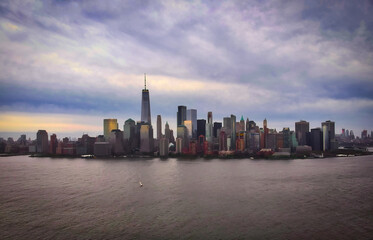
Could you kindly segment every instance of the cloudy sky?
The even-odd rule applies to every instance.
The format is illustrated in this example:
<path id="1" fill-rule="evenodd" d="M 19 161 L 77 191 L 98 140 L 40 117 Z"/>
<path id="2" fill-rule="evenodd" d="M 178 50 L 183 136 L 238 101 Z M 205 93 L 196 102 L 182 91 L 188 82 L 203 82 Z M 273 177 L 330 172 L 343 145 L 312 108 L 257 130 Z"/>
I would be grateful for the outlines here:
<path id="1" fill-rule="evenodd" d="M 206 118 L 207 112 L 212 110 L 215 121 L 221 121 L 223 117 L 232 114 L 255 120 L 261 127 L 263 119 L 267 118 L 269 128 L 294 127 L 294 122 L 303 119 L 310 122 L 311 127 L 319 127 L 321 122 L 329 119 L 335 121 L 337 134 L 342 128 L 353 129 L 358 136 L 362 129 L 373 130 L 373 1 L 339 1 L 333 0 L 283 1 L 74 1 L 2 0 L 0 4 L 0 137 L 6 137 L 7 132 L 35 132 L 39 129 L 45 129 L 50 133 L 69 134 L 78 136 L 85 132 L 93 135 L 102 134 L 102 118 L 118 118 L 120 129 L 127 118 L 140 119 L 141 91 L 143 87 L 143 74 L 147 72 L 153 125 L 158 113 L 175 129 L 177 105 L 198 109 L 198 118 Z"/>

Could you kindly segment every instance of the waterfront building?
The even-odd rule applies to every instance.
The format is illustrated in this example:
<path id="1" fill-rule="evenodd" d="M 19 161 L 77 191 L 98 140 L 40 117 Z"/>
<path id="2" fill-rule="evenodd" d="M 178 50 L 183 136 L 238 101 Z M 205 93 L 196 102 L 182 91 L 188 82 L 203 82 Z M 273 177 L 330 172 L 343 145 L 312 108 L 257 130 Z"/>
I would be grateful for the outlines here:
<path id="1" fill-rule="evenodd" d="M 213 124 L 212 120 L 213 122 L 212 112 L 208 112 L 207 117 L 208 121 L 207 119 L 206 128 L 206 141 L 210 143 L 210 144 L 212 143 L 213 135 Z"/>
<path id="2" fill-rule="evenodd" d="M 337 146 L 335 138 L 335 123 L 329 120 L 328 121 L 322 122 L 323 136 L 323 149 L 324 151 L 333 150 L 337 148 Z"/>
<path id="3" fill-rule="evenodd" d="M 276 134 L 276 149 L 282 148 L 284 147 L 283 142 L 283 133 L 281 132 L 277 133 Z"/>
<path id="4" fill-rule="evenodd" d="M 157 139 L 160 140 L 162 136 L 162 124 L 161 115 L 157 115 Z"/>
<path id="5" fill-rule="evenodd" d="M 187 112 L 187 116 L 186 120 L 191 120 L 192 122 L 192 129 L 191 134 L 193 139 L 197 139 L 197 110 L 195 109 L 188 109 Z"/>
<path id="6" fill-rule="evenodd" d="M 322 128 L 314 128 L 312 129 L 311 130 L 311 146 L 313 151 L 319 151 L 323 150 L 323 133 L 321 129 Z"/>
<path id="7" fill-rule="evenodd" d="M 125 123 L 123 127 L 124 131 L 123 132 L 124 150 L 128 153 L 134 150 L 136 146 L 135 142 L 136 136 L 136 124 L 134 120 L 130 118 L 126 120 Z"/>
<path id="8" fill-rule="evenodd" d="M 309 122 L 302 120 L 298 122 L 295 122 L 295 126 L 296 138 L 298 142 L 298 145 L 302 146 L 303 145 L 308 145 L 307 140 L 307 135 L 309 132 Z"/>
<path id="9" fill-rule="evenodd" d="M 152 125 L 144 123 L 146 124 L 142 124 L 140 130 L 140 152 L 145 153 L 149 153 L 153 152 L 154 143 L 153 140 L 153 130 Z"/>
<path id="10" fill-rule="evenodd" d="M 225 132 L 225 128 L 221 128 L 219 136 L 219 151 L 227 151 L 227 136 Z"/>
<path id="11" fill-rule="evenodd" d="M 177 126 L 182 125 L 183 125 L 183 124 L 186 119 L 187 110 L 186 106 L 178 106 L 177 119 Z"/>
<path id="12" fill-rule="evenodd" d="M 182 147 L 185 148 L 187 148 L 189 143 L 188 138 L 188 130 L 186 126 L 184 125 L 179 125 L 177 128 L 177 138 L 181 138 L 183 143 Z"/>
<path id="13" fill-rule="evenodd" d="M 48 132 L 47 134 L 46 130 L 38 130 L 37 134 L 37 138 L 36 140 L 37 144 L 36 145 L 36 149 L 38 153 L 48 153 L 49 149 L 48 140 Z"/>
<path id="14" fill-rule="evenodd" d="M 291 143 L 290 132 L 290 128 L 286 127 L 285 128 L 284 127 L 282 131 L 283 135 L 283 148 L 291 148 Z"/>
<path id="15" fill-rule="evenodd" d="M 267 122 L 266 117 L 263 121 L 263 148 L 267 148 L 266 144 L 267 142 L 267 136 L 269 131 L 267 126 Z"/>
<path id="16" fill-rule="evenodd" d="M 117 156 L 119 155 L 123 155 L 124 153 L 123 140 L 124 140 L 123 136 L 123 132 L 121 130 L 117 129 L 113 130 L 112 131 L 110 137 L 110 141 L 109 141 L 112 147 L 112 154 Z"/>
<path id="17" fill-rule="evenodd" d="M 176 140 L 176 152 L 177 154 L 181 154 L 182 153 L 183 145 L 183 139 L 179 137 L 177 137 Z"/>
<path id="18" fill-rule="evenodd" d="M 169 153 L 169 139 L 164 136 L 160 139 L 159 148 L 159 152 L 161 157 L 167 157 Z"/>
<path id="19" fill-rule="evenodd" d="M 115 129 L 118 129 L 118 126 L 117 119 L 104 119 L 103 123 L 104 127 L 104 136 L 107 142 L 108 141 L 109 141 L 111 131 Z"/>
<path id="20" fill-rule="evenodd" d="M 146 74 L 144 74 L 144 88 L 142 91 L 141 111 L 141 121 L 150 125 L 151 125 L 151 117 L 150 100 L 149 91 L 150 90 L 146 89 Z"/>
<path id="21" fill-rule="evenodd" d="M 56 134 L 52 134 L 50 137 L 49 153 L 52 154 L 56 154 L 57 145 L 58 145 Z"/>
<path id="22" fill-rule="evenodd" d="M 100 157 L 110 156 L 111 154 L 111 144 L 108 142 L 95 142 L 94 147 L 94 155 Z"/>
<path id="23" fill-rule="evenodd" d="M 266 141 L 265 145 L 267 149 L 272 149 L 270 150 L 275 151 L 277 147 L 276 136 L 278 134 L 274 133 L 268 133 L 266 136 Z"/>

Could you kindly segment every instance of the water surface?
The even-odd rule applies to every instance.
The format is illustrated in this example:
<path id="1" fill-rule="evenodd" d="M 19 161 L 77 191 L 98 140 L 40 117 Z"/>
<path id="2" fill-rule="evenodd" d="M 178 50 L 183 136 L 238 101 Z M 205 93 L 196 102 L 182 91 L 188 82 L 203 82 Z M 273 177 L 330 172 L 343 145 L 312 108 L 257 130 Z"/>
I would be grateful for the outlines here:
<path id="1" fill-rule="evenodd" d="M 341 158 L 274 161 L 262 160 L 178 160 L 174 159 L 164 160 L 157 159 L 145 160 L 99 160 L 32 158 L 24 156 L 0 158 L 0 239 L 205 239 L 373 239 L 373 156 Z M 143 183 L 144 187 L 139 187 L 139 181 Z"/>

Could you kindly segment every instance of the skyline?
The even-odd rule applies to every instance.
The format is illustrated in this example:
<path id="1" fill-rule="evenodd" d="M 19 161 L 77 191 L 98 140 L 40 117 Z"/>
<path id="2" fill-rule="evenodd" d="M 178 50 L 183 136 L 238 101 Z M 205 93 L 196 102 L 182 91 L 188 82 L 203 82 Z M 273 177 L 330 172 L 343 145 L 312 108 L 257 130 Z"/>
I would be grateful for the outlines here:
<path id="1" fill-rule="evenodd" d="M 2 138 L 5 132 L 35 132 L 39 129 L 79 137 L 83 131 L 95 136 L 102 132 L 102 118 L 117 118 L 120 127 L 129 118 L 140 120 L 141 99 L 138 94 L 143 86 L 143 72 L 148 74 L 148 88 L 151 92 L 152 119 L 161 114 L 163 122 L 168 121 L 171 129 L 176 129 L 176 112 L 179 105 L 197 109 L 197 118 L 206 118 L 207 112 L 212 111 L 215 120 L 220 121 L 231 114 L 259 122 L 266 118 L 270 127 L 279 130 L 283 127 L 294 129 L 294 121 L 305 120 L 310 122 L 310 128 L 320 127 L 320 123 L 329 119 L 336 122 L 336 133 L 340 133 L 342 128 L 351 129 L 357 134 L 364 129 L 373 130 L 373 80 L 373 62 L 372 41 L 373 17 L 369 14 L 373 9 L 372 4 L 367 1 L 356 3 L 346 1 L 330 2 L 307 1 L 282 4 L 277 1 L 238 3 L 231 2 L 213 3 L 159 1 L 127 4 L 93 2 L 25 1 L 1 1 L 0 6 L 0 70 L 2 74 L 0 78 L 0 133 Z"/>

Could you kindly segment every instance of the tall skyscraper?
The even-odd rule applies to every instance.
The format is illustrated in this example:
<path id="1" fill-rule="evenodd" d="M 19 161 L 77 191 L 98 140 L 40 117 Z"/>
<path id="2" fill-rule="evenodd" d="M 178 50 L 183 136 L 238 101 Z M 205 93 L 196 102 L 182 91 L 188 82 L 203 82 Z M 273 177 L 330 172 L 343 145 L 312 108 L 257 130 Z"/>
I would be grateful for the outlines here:
<path id="1" fill-rule="evenodd" d="M 231 147 L 234 151 L 235 150 L 236 142 L 236 116 L 232 114 L 231 115 Z"/>
<path id="2" fill-rule="evenodd" d="M 48 140 L 48 132 L 47 134 L 46 130 L 38 130 L 37 135 L 37 152 L 40 153 L 48 153 L 49 149 Z"/>
<path id="3" fill-rule="evenodd" d="M 323 138 L 323 134 L 321 128 L 315 128 L 311 129 L 311 146 L 313 151 L 321 151 L 323 147 L 322 142 Z"/>
<path id="4" fill-rule="evenodd" d="M 136 124 L 134 120 L 130 118 L 126 120 L 124 125 L 123 128 L 123 139 L 125 147 L 125 151 L 128 152 L 130 152 L 135 149 L 137 144 L 136 139 Z"/>
<path id="5" fill-rule="evenodd" d="M 157 139 L 160 140 L 162 136 L 162 124 L 161 115 L 157 115 Z"/>
<path id="6" fill-rule="evenodd" d="M 143 153 L 149 153 L 153 152 L 153 145 L 154 147 L 153 138 L 153 129 L 151 125 L 149 124 L 143 124 L 141 125 L 140 134 L 140 151 Z"/>
<path id="7" fill-rule="evenodd" d="M 229 117 L 224 117 L 223 120 L 223 126 L 225 129 L 225 133 L 227 137 L 230 137 L 231 135 L 231 131 L 232 133 L 231 128 L 232 126 L 231 122 L 231 118 Z"/>
<path id="8" fill-rule="evenodd" d="M 206 142 L 207 140 L 210 144 L 212 142 L 213 136 L 213 123 L 212 112 L 208 112 L 207 118 L 208 120 L 206 126 Z"/>
<path id="9" fill-rule="evenodd" d="M 56 134 L 52 134 L 50 137 L 50 140 L 49 153 L 54 154 L 56 154 L 57 145 L 58 145 Z"/>
<path id="10" fill-rule="evenodd" d="M 170 143 L 171 141 L 170 130 L 168 122 L 166 120 L 165 129 L 165 137 Z"/>
<path id="11" fill-rule="evenodd" d="M 118 126 L 117 119 L 104 119 L 104 136 L 107 142 L 108 140 L 109 142 L 110 135 L 112 130 L 117 129 L 118 129 Z"/>
<path id="12" fill-rule="evenodd" d="M 263 121 L 263 132 L 264 130 L 263 135 L 264 148 L 268 147 L 266 145 L 267 140 L 267 136 L 269 132 L 268 128 L 267 127 L 267 122 L 266 117 Z"/>
<path id="13" fill-rule="evenodd" d="M 250 125 L 249 118 L 247 118 L 246 121 L 246 131 L 250 131 Z"/>
<path id="14" fill-rule="evenodd" d="M 328 150 L 332 150 L 336 149 L 335 131 L 335 123 L 329 120 L 325 122 L 322 122 L 323 138 L 323 149 L 324 151 Z"/>
<path id="15" fill-rule="evenodd" d="M 186 119 L 187 110 L 186 106 L 178 106 L 177 119 L 177 126 L 182 125 L 183 125 L 183 124 Z"/>
<path id="16" fill-rule="evenodd" d="M 203 135 L 205 138 L 206 134 L 206 120 L 204 119 L 198 119 L 197 122 L 197 138 L 199 138 L 199 136 Z"/>
<path id="17" fill-rule="evenodd" d="M 197 110 L 195 109 L 188 109 L 187 112 L 187 116 L 186 120 L 191 120 L 192 122 L 192 132 L 191 134 L 193 139 L 197 139 Z"/>
<path id="18" fill-rule="evenodd" d="M 218 134 L 218 129 L 219 131 L 222 127 L 222 123 L 220 122 L 214 122 L 213 129 L 213 137 L 217 138 L 219 137 Z"/>
<path id="19" fill-rule="evenodd" d="M 150 101 L 149 91 L 150 90 L 146 89 L 146 74 L 144 74 L 144 88 L 142 91 L 142 97 L 141 114 L 141 121 L 145 123 L 147 123 L 151 125 L 151 118 Z"/>
<path id="20" fill-rule="evenodd" d="M 240 127 L 239 125 L 239 131 L 245 131 L 245 122 L 243 117 L 242 115 L 239 123 Z"/>
<path id="21" fill-rule="evenodd" d="M 185 120 L 184 123 L 185 128 L 186 126 L 187 132 L 188 139 L 191 139 L 192 137 L 192 121 L 190 120 Z"/>
<path id="22" fill-rule="evenodd" d="M 300 146 L 305 145 L 307 145 L 307 133 L 309 133 L 309 122 L 302 120 L 300 121 L 295 123 L 295 128 L 296 136 L 298 143 Z"/>

